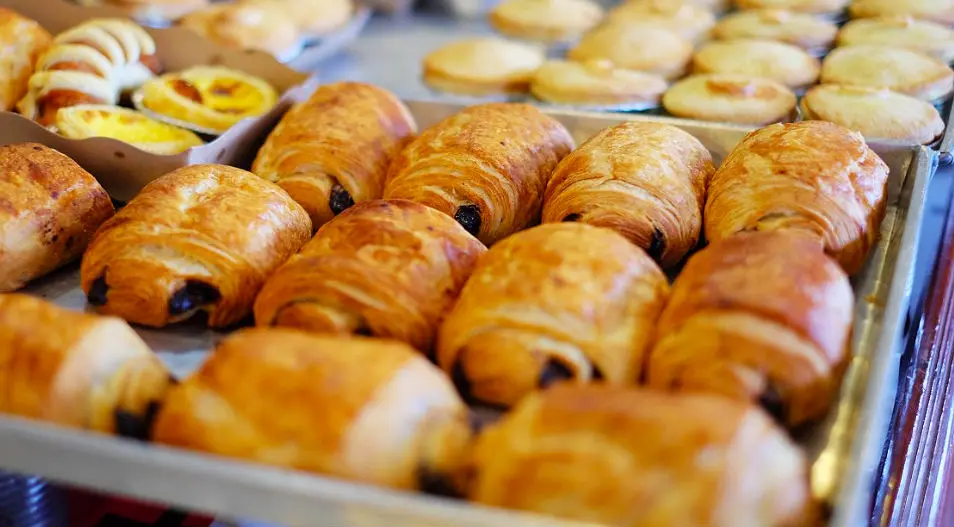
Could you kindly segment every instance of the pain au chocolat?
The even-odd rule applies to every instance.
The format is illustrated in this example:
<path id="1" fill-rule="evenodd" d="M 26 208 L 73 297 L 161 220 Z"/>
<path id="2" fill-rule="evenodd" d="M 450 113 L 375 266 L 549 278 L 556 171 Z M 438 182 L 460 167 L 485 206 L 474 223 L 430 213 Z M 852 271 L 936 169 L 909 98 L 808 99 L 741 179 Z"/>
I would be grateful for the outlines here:
<path id="1" fill-rule="evenodd" d="M 89 303 L 102 313 L 111 314 L 142 325 L 160 327 L 189 318 L 199 311 L 208 312 L 208 326 L 219 328 L 233 325 L 251 314 L 254 298 L 270 274 L 307 242 L 311 233 L 311 224 L 305 211 L 278 187 L 244 170 L 221 165 L 196 165 L 175 170 L 150 183 L 114 217 L 100 228 L 83 258 L 81 269 L 81 285 Z"/>

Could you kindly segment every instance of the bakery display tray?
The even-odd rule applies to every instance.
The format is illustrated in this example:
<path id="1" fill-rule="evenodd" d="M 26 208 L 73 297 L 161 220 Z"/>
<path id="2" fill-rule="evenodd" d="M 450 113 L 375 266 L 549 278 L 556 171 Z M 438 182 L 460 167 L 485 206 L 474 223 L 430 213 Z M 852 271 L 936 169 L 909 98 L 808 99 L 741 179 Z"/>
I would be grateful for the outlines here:
<path id="1" fill-rule="evenodd" d="M 0 417 L 0 467 L 18 472 L 39 475 L 57 481 L 230 518 L 248 518 L 287 526 L 422 527 L 485 527 L 493 525 L 512 527 L 556 527 L 582 524 L 471 505 L 463 502 L 375 488 L 310 474 L 52 426 L 11 417 Z M 857 295 L 852 358 L 838 399 L 826 420 L 794 434 L 812 461 L 811 486 L 817 497 L 829 506 L 832 527 L 854 527 L 868 523 L 872 484 L 883 447 L 895 395 L 903 328 L 908 313 L 912 278 L 927 187 L 939 155 L 925 148 L 894 145 L 873 145 L 891 168 L 887 214 L 881 226 L 881 238 L 866 268 L 852 281 Z M 597 114 L 549 111 L 563 123 L 579 143 L 601 129 L 625 120 L 655 121 L 674 124 L 694 135 L 711 151 L 717 164 L 746 133 L 747 128 L 632 114 Z M 138 330 L 176 376 L 183 376 L 195 369 L 222 334 L 187 324 L 161 330 Z M 78 285 L 78 272 L 73 266 L 30 286 L 27 291 L 72 309 L 85 310 L 85 297 Z M 422 129 L 463 108 L 455 104 L 411 101 L 407 103 Z"/>

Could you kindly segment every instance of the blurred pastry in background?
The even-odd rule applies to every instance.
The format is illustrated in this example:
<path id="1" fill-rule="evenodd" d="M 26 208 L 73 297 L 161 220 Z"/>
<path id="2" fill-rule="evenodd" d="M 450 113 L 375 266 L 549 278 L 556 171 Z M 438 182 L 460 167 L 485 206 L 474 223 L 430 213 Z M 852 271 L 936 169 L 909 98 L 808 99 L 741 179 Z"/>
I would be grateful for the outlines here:
<path id="1" fill-rule="evenodd" d="M 919 19 L 932 21 L 954 27 L 954 1 L 948 0 L 854 0 L 849 7 L 849 11 L 852 18 L 866 18 L 897 15 L 906 15 Z"/>
<path id="2" fill-rule="evenodd" d="M 339 29 L 349 22 L 355 11 L 355 6 L 353 0 L 278 0 L 285 8 L 298 25 L 299 29 L 306 38 L 320 37 Z"/>
<path id="3" fill-rule="evenodd" d="M 423 61 L 423 80 L 431 87 L 440 91 L 468 95 L 485 95 L 526 93 L 536 70 L 546 61 L 543 48 L 492 37 L 484 37 L 464 40 L 448 44 L 428 54 Z"/>
<path id="4" fill-rule="evenodd" d="M 742 11 L 730 14 L 719 21 L 713 29 L 713 37 L 722 40 L 728 40 L 740 38 L 754 38 L 780 41 L 798 46 L 815 55 L 820 55 L 831 47 L 838 33 L 838 27 L 830 22 L 808 14 L 772 9 Z"/>
<path id="5" fill-rule="evenodd" d="M 911 49 L 931 56 L 949 64 L 954 62 L 954 30 L 938 23 L 915 19 L 909 16 L 887 16 L 883 17 L 853 20 L 841 28 L 837 40 L 837 45 L 842 46 L 867 44 L 878 45 L 887 45 Z"/>
<path id="6" fill-rule="evenodd" d="M 678 0 L 684 3 L 702 7 L 718 15 L 723 13 L 729 10 L 731 6 L 731 0 Z"/>
<path id="7" fill-rule="evenodd" d="M 755 9 L 783 9 L 794 12 L 805 13 L 816 15 L 837 15 L 843 12 L 851 0 L 735 0 L 735 4 L 740 10 Z"/>
<path id="8" fill-rule="evenodd" d="M 302 40 L 297 23 L 281 6 L 274 2 L 268 3 L 261 2 L 247 3 L 218 3 L 187 15 L 179 21 L 180 25 L 198 33 L 216 44 L 233 49 L 253 49 L 271 54 L 280 60 L 289 60 L 302 50 Z"/>
<path id="9" fill-rule="evenodd" d="M 530 87 L 532 94 L 539 99 L 552 103 L 570 105 L 618 105 L 622 107 L 631 107 L 650 108 L 658 106 L 662 95 L 668 85 L 665 79 L 657 75 L 617 68 L 609 60 L 592 60 L 584 63 L 561 60 L 550 60 L 538 69 Z"/>
<path id="10" fill-rule="evenodd" d="M 784 85 L 769 79 L 741 75 L 719 74 L 700 74 L 690 76 L 674 84 L 663 96 L 663 104 L 666 110 L 674 116 L 700 120 L 760 126 L 789 120 L 793 118 L 796 107 L 796 95 Z"/>
<path id="11" fill-rule="evenodd" d="M 686 0 L 631 0 L 618 6 L 610 12 L 608 18 L 611 23 L 632 24 L 641 24 L 669 29 L 678 33 L 685 38 L 694 41 L 701 40 L 707 37 L 716 22 L 715 15 L 706 8 L 694 5 Z"/>
<path id="12" fill-rule="evenodd" d="M 820 82 L 824 84 L 835 84 L 845 86 L 857 86 L 888 89 L 913 96 L 926 101 L 934 102 L 948 96 L 954 88 L 954 71 L 944 63 L 932 57 L 906 49 L 887 46 L 865 45 L 857 45 L 837 48 L 823 60 Z"/>
<path id="13" fill-rule="evenodd" d="M 800 105 L 802 120 L 820 120 L 832 122 L 861 133 L 870 141 L 899 141 L 916 144 L 930 144 L 942 135 L 945 125 L 938 111 L 932 104 L 910 96 L 884 89 L 831 85 L 820 85 L 809 90 L 802 99 Z"/>
<path id="14" fill-rule="evenodd" d="M 196 146 L 202 146 L 203 142 L 195 133 L 153 119 L 137 111 L 121 107 L 104 105 L 78 105 L 61 109 L 57 113 L 54 124 L 56 131 L 67 138 L 82 139 L 94 137 L 107 137 L 126 142 L 144 151 L 159 155 L 175 155 Z"/>
<path id="15" fill-rule="evenodd" d="M 144 84 L 135 101 L 139 110 L 148 110 L 154 117 L 201 132 L 215 135 L 223 132 L 241 120 L 250 117 L 256 117 L 266 113 L 276 104 L 278 97 L 276 90 L 263 79 L 230 68 L 215 66 L 197 66 L 180 72 L 164 75 Z"/>
<path id="16" fill-rule="evenodd" d="M 797 46 L 775 41 L 754 39 L 740 39 L 727 41 L 714 41 L 705 45 L 697 51 L 693 59 L 693 73 L 714 73 L 735 74 L 767 78 L 781 83 L 793 89 L 805 88 L 815 83 L 820 71 L 820 61 Z"/>
<path id="17" fill-rule="evenodd" d="M 27 92 L 28 82 L 38 58 L 51 44 L 52 36 L 36 22 L 20 15 L 14 11 L 0 7 L 0 48 L 3 52 L 0 56 L 0 111 L 12 111 L 17 103 Z"/>
<path id="18" fill-rule="evenodd" d="M 497 30 L 506 35 L 517 38 L 546 42 L 559 42 L 572 41 L 598 24 L 603 17 L 603 10 L 599 5 L 588 0 L 505 0 L 494 8 L 489 14 L 488 18 L 491 25 Z"/>
<path id="19" fill-rule="evenodd" d="M 165 24 L 178 19 L 209 4 L 209 0 L 105 0 L 105 4 L 122 9 L 133 19 L 151 24 Z"/>
<path id="20" fill-rule="evenodd" d="M 583 62 L 593 60 L 607 60 L 622 68 L 661 75 L 670 80 L 683 75 L 691 58 L 693 46 L 690 41 L 671 29 L 640 24 L 609 24 L 600 27 L 585 35 L 578 44 L 568 52 L 567 57 L 571 60 Z"/>

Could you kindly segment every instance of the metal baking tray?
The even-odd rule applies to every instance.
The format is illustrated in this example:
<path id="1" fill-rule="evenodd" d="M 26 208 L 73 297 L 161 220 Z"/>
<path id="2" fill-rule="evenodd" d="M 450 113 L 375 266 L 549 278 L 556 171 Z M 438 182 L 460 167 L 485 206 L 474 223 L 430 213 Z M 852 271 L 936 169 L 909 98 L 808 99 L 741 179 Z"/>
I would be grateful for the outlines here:
<path id="1" fill-rule="evenodd" d="M 43 476 L 58 481 L 230 518 L 252 519 L 290 526 L 320 525 L 359 527 L 486 527 L 492 525 L 515 527 L 581 525 L 538 516 L 474 506 L 463 502 L 369 487 L 330 478 L 57 427 L 10 417 L 0 417 L 0 466 L 10 470 Z M 872 486 L 895 397 L 903 326 L 908 313 L 912 279 L 927 184 L 936 165 L 937 153 L 921 147 L 874 145 L 891 169 L 886 217 L 881 226 L 881 238 L 866 268 L 853 281 L 857 297 L 852 360 L 837 401 L 827 419 L 795 434 L 812 461 L 811 483 L 814 494 L 830 507 L 830 526 L 851 527 L 867 524 Z M 601 129 L 625 120 L 666 122 L 681 127 L 701 140 L 719 163 L 746 132 L 747 128 L 641 115 L 552 112 L 580 142 Z M 164 330 L 139 330 L 145 339 L 178 377 L 195 369 L 222 334 L 187 324 Z M 27 291 L 69 308 L 86 309 L 74 265 L 30 286 Z M 409 107 L 422 128 L 462 109 L 455 104 L 409 101 Z"/>

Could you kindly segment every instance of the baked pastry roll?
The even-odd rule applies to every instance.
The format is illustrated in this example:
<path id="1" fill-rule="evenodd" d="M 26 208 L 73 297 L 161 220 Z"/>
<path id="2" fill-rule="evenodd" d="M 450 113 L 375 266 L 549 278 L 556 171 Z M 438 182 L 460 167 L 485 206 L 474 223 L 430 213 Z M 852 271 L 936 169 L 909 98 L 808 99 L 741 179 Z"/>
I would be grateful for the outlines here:
<path id="1" fill-rule="evenodd" d="M 391 161 L 416 132 L 416 124 L 408 109 L 397 97 L 386 90 L 362 83 L 342 82 L 320 86 L 308 100 L 288 111 L 260 149 L 252 166 L 254 173 L 281 186 L 307 211 L 316 229 L 355 203 L 380 198 L 383 192 L 388 168 Z"/>
<path id="2" fill-rule="evenodd" d="M 742 231 L 792 229 L 808 232 L 820 238 L 827 253 L 837 260 L 850 275 L 859 271 L 876 242 L 886 206 L 888 167 L 866 143 L 861 135 L 835 124 L 823 121 L 806 121 L 796 123 L 770 126 L 748 134 L 725 159 L 710 181 L 704 217 L 706 239 L 712 244 Z"/>
<path id="3" fill-rule="evenodd" d="M 161 71 L 153 39 L 143 28 L 131 21 L 118 18 L 89 20 L 56 36 L 52 45 L 37 59 L 36 70 L 30 78 L 27 92 L 18 105 L 18 112 L 44 125 L 51 125 L 58 109 L 79 104 L 117 104 L 121 93 L 141 84 Z"/>
<path id="4" fill-rule="evenodd" d="M 556 104 L 577 105 L 609 105 L 647 107 L 656 107 L 668 85 L 665 79 L 657 75 L 618 68 L 606 60 L 593 60 L 584 63 L 552 59 L 539 68 L 534 76 L 530 89 L 532 94 L 539 99 Z"/>
<path id="5" fill-rule="evenodd" d="M 514 103 L 491 103 L 471 107 L 443 120 L 424 131 L 399 154 L 391 165 L 384 194 L 384 199 L 406 199 L 422 203 L 452 216 L 470 233 L 488 245 L 539 221 L 543 194 L 551 173 L 559 161 L 573 149 L 574 143 L 570 134 L 562 124 L 530 105 Z"/>
<path id="6" fill-rule="evenodd" d="M 237 3 L 218 3 L 190 13 L 180 20 L 179 24 L 224 47 L 236 49 L 252 49 L 266 52 L 281 60 L 289 60 L 302 50 L 303 41 L 295 19 L 276 3 L 252 2 L 241 2 Z"/>
<path id="7" fill-rule="evenodd" d="M 610 12 L 608 18 L 610 23 L 616 23 L 626 25 L 646 25 L 665 28 L 677 32 L 683 37 L 691 41 L 697 41 L 706 38 L 716 22 L 715 14 L 707 8 L 693 4 L 684 0 L 630 0 L 621 4 Z"/>
<path id="8" fill-rule="evenodd" d="M 131 322 L 154 327 L 160 327 L 189 318 L 198 311 L 208 312 L 208 326 L 215 328 L 231 326 L 251 314 L 254 298 L 269 275 L 308 241 L 312 228 L 306 212 L 281 189 L 243 170 L 221 165 L 196 165 L 175 170 L 151 182 L 131 201 L 99 229 L 83 258 L 81 268 L 81 286 L 90 304 L 103 313 L 119 316 Z"/>
<path id="9" fill-rule="evenodd" d="M 511 406 L 527 394 L 561 380 L 583 383 L 599 380 L 615 385 L 634 384 L 639 380 L 645 355 L 652 341 L 655 324 L 668 295 L 669 286 L 665 275 L 647 255 L 614 231 L 581 223 L 557 223 L 541 225 L 518 233 L 496 244 L 481 259 L 439 331 L 437 363 L 452 376 L 461 393 L 474 400 L 500 406 Z"/>
<path id="10" fill-rule="evenodd" d="M 66 426 L 145 439 L 159 403 L 174 382 L 161 362 L 135 332 L 122 320 L 66 310 L 31 296 L 16 294 L 0 294 L 0 358 L 4 364 L 0 377 L 4 389 L 0 395 L 0 412 L 46 421 Z"/>
<path id="11" fill-rule="evenodd" d="M 672 85 L 662 98 L 663 105 L 667 111 L 674 116 L 701 120 L 760 126 L 794 119 L 797 99 L 793 91 L 782 84 L 770 79 L 752 76 L 729 74 L 696 74 L 688 77 Z"/>
<path id="12" fill-rule="evenodd" d="M 584 36 L 576 46 L 569 50 L 567 57 L 571 60 L 582 62 L 593 60 L 607 60 L 622 68 L 660 75 L 668 79 L 674 79 L 683 75 L 691 57 L 693 48 L 692 42 L 673 30 L 644 24 L 611 23 L 597 28 Z"/>
<path id="13" fill-rule="evenodd" d="M 888 16 L 854 20 L 842 27 L 838 35 L 837 42 L 839 46 L 864 45 L 882 45 L 900 47 L 923 53 L 949 64 L 954 62 L 954 30 L 934 22 L 913 19 L 909 16 Z"/>
<path id="14" fill-rule="evenodd" d="M 66 156 L 55 150 L 36 143 L 20 143 L 0 146 L 0 245 L 0 292 L 13 291 L 79 257 L 87 246 L 97 228 L 115 212 L 108 194 L 95 178 Z"/>
<path id="15" fill-rule="evenodd" d="M 542 48 L 492 37 L 482 37 L 454 42 L 429 53 L 423 61 L 423 80 L 427 85 L 436 90 L 458 94 L 479 96 L 502 94 L 517 94 L 527 92 L 534 73 L 545 61 L 545 54 Z"/>
<path id="16" fill-rule="evenodd" d="M 653 388 L 711 392 L 757 402 L 784 423 L 793 427 L 824 415 L 837 392 L 850 349 L 853 303 L 853 293 L 848 277 L 835 261 L 825 255 L 816 237 L 794 230 L 742 233 L 716 242 L 692 256 L 673 284 L 672 295 L 657 326 L 657 341 L 648 360 L 646 384 Z"/>
<path id="17" fill-rule="evenodd" d="M 820 79 L 821 83 L 874 88 L 884 88 L 909 95 L 927 101 L 935 101 L 949 96 L 954 88 L 954 71 L 946 64 L 929 56 L 903 48 L 887 46 L 857 45 L 837 48 L 823 60 Z"/>
<path id="18" fill-rule="evenodd" d="M 601 131 L 563 159 L 554 171 L 546 190 L 542 218 L 543 222 L 577 221 L 616 230 L 644 250 L 664 267 L 670 267 L 678 263 L 697 245 L 702 225 L 702 213 L 708 181 L 715 170 L 710 153 L 694 136 L 671 125 L 646 122 L 625 122 Z"/>
<path id="19" fill-rule="evenodd" d="M 861 133 L 870 141 L 898 141 L 914 144 L 931 144 L 944 133 L 945 124 L 937 109 L 929 103 L 909 96 L 882 89 L 832 85 L 822 85 L 810 89 L 800 101 L 802 119 L 829 121 Z"/>
<path id="20" fill-rule="evenodd" d="M 851 0 L 735 0 L 736 6 L 740 9 L 784 9 L 792 12 L 805 13 L 816 15 L 839 15 L 847 7 Z"/>
<path id="21" fill-rule="evenodd" d="M 512 412 L 480 434 L 474 449 L 468 497 L 477 503 L 554 515 L 605 525 L 624 527 L 680 527 L 691 526 L 781 527 L 814 525 L 814 509 L 809 491 L 806 462 L 799 448 L 761 410 L 727 398 L 704 395 L 676 395 L 653 391 L 596 385 L 581 386 L 561 385 L 525 398 Z"/>
<path id="22" fill-rule="evenodd" d="M 355 334 L 401 340 L 426 353 L 431 353 L 439 322 L 449 310 L 478 258 L 487 249 L 449 216 L 421 204 L 402 200 L 371 201 L 358 204 L 322 227 L 307 245 L 267 281 L 255 302 L 256 325 L 292 327 L 319 333 L 343 335 Z"/>
<path id="23" fill-rule="evenodd" d="M 698 49 L 693 59 L 693 72 L 698 73 L 709 73 L 743 75 L 771 79 L 793 89 L 802 89 L 814 84 L 818 78 L 820 70 L 820 61 L 797 46 L 776 41 L 757 39 L 736 39 L 728 41 L 713 41 Z"/>
<path id="24" fill-rule="evenodd" d="M 245 329 L 223 340 L 198 371 L 170 392 L 159 413 L 152 438 L 159 443 L 397 488 L 430 490 L 431 485 L 453 475 L 462 463 L 471 432 L 468 411 L 442 372 L 405 344 L 385 340 L 321 337 L 286 329 Z"/>
<path id="25" fill-rule="evenodd" d="M 5 49 L 0 59 L 0 89 L 0 111 L 12 111 L 17 103 L 27 92 L 28 82 L 38 58 L 51 44 L 52 36 L 36 22 L 20 15 L 12 10 L 0 7 L 0 48 Z"/>
<path id="26" fill-rule="evenodd" d="M 713 29 L 712 34 L 716 39 L 729 40 L 740 38 L 750 38 L 780 41 L 798 46 L 816 56 L 823 54 L 832 46 L 839 29 L 834 23 L 809 14 L 775 9 L 744 10 L 732 13 L 721 19 Z"/>
<path id="27" fill-rule="evenodd" d="M 902 15 L 909 16 L 919 19 L 932 21 L 949 26 L 954 26 L 954 3 L 949 0 L 853 0 L 849 7 L 851 18 L 865 18 Z"/>
<path id="28" fill-rule="evenodd" d="M 503 34 L 518 38 L 547 42 L 557 42 L 574 40 L 598 24 L 603 17 L 603 8 L 589 0 L 505 0 L 496 6 L 488 15 L 488 21 L 492 26 Z"/>

